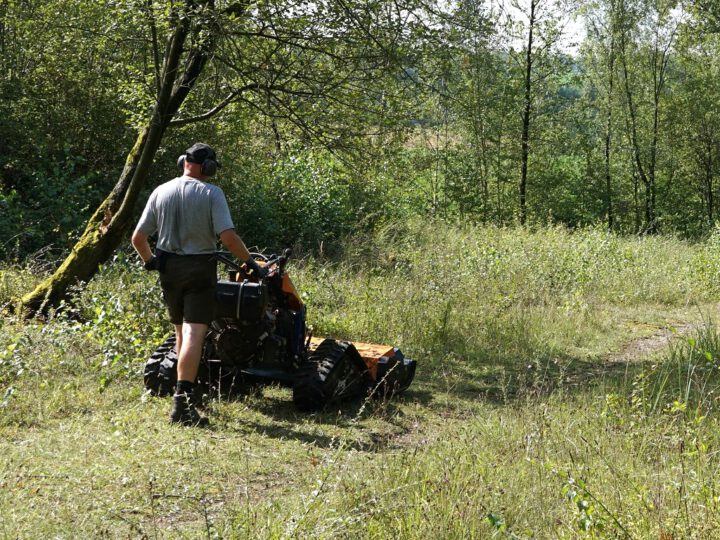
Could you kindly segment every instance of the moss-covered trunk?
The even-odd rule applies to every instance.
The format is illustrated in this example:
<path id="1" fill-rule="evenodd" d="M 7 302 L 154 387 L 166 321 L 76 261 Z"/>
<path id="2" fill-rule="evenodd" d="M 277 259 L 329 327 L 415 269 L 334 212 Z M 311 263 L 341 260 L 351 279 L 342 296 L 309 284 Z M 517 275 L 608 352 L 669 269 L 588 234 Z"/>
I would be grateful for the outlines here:
<path id="1" fill-rule="evenodd" d="M 89 280 L 103 262 L 107 261 L 124 237 L 129 227 L 135 205 L 147 178 L 149 170 L 167 127 L 189 93 L 203 69 L 215 44 L 216 34 L 200 36 L 201 25 L 194 26 L 188 14 L 197 14 L 199 3 L 205 9 L 214 10 L 214 2 L 210 0 L 202 3 L 188 0 L 182 13 L 178 11 L 175 15 L 173 28 L 168 40 L 164 61 L 160 89 L 155 107 L 146 127 L 141 132 L 127 158 L 124 169 L 112 191 L 91 217 L 82 235 L 60 267 L 32 291 L 21 299 L 21 307 L 27 315 L 45 312 L 51 307 L 56 306 L 66 297 L 69 287 L 76 283 Z M 189 41 L 194 45 L 185 52 L 185 44 Z M 180 68 L 184 56 L 185 66 Z"/>

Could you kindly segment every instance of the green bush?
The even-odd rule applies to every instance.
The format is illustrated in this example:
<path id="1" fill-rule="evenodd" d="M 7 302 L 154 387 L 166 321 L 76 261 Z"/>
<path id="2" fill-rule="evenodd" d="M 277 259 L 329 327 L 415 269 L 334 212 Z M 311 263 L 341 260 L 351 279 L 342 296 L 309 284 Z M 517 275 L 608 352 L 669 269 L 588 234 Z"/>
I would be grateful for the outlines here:
<path id="1" fill-rule="evenodd" d="M 19 260 L 39 251 L 55 250 L 61 252 L 69 249 L 91 213 L 106 195 L 107 181 L 100 171 L 88 171 L 83 160 L 66 149 L 66 154 L 61 161 L 39 164 L 31 171 L 22 173 L 21 177 L 15 179 L 17 187 L 4 191 L 0 188 L 0 260 Z"/>
<path id="2" fill-rule="evenodd" d="M 371 180 L 353 178 L 333 158 L 321 153 L 304 152 L 290 155 L 272 164 L 238 164 L 243 171 L 235 181 L 226 181 L 223 185 L 240 233 L 248 244 L 279 251 L 287 246 L 300 246 L 308 250 L 322 250 L 336 243 L 350 232 L 364 228 L 370 223 L 365 219 L 370 211 L 382 208 L 382 195 Z"/>

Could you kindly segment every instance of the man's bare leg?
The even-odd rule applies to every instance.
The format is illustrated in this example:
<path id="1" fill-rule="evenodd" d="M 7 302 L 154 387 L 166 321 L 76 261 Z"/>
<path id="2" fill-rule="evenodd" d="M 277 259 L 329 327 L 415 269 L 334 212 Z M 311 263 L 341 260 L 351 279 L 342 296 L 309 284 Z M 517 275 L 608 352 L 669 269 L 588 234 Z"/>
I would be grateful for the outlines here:
<path id="1" fill-rule="evenodd" d="M 175 347 L 176 356 L 179 358 L 180 352 L 182 345 L 183 338 L 182 334 L 182 330 L 183 324 L 174 324 L 176 340 Z"/>
<path id="2" fill-rule="evenodd" d="M 189 381 L 194 383 L 196 378 L 202 353 L 203 344 L 208 329 L 208 325 L 199 323 L 188 323 L 186 322 L 182 324 L 181 337 L 179 341 L 177 374 L 179 380 Z"/>
<path id="3" fill-rule="evenodd" d="M 177 385 L 174 400 L 173 408 L 170 416 L 171 422 L 189 426 L 204 426 L 208 424 L 207 418 L 200 416 L 191 400 L 200 362 L 205 336 L 209 325 L 198 323 L 185 323 L 180 327 L 176 326 L 178 341 Z"/>

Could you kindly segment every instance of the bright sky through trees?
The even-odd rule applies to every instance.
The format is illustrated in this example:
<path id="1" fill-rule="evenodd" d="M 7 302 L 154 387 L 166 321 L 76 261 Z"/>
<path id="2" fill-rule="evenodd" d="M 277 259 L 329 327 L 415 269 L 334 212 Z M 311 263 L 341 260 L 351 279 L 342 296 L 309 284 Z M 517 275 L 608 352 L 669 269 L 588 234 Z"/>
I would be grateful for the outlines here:
<path id="1" fill-rule="evenodd" d="M 586 34 L 583 21 L 577 12 L 574 2 L 559 0 L 534 0 L 540 17 L 557 19 L 558 26 L 561 30 L 561 35 L 558 44 L 559 49 L 569 54 L 575 55 Z M 501 20 L 511 20 L 525 25 L 528 21 L 528 16 L 531 0 L 487 0 L 487 4 L 490 12 Z M 514 38 L 510 43 L 515 48 L 521 47 L 524 42 L 523 38 Z"/>

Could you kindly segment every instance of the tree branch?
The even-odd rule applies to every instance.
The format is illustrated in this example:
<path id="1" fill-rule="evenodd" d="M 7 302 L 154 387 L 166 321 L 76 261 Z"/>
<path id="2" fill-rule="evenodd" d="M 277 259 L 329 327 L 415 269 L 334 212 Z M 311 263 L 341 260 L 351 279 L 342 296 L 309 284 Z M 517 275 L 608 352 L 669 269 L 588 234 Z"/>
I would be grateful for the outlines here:
<path id="1" fill-rule="evenodd" d="M 220 103 L 210 110 L 198 115 L 186 118 L 173 120 L 168 125 L 168 127 L 176 127 L 208 119 L 216 115 L 226 108 L 231 103 L 242 93 L 249 90 L 258 89 L 259 85 L 256 83 L 252 83 L 235 90 L 226 96 Z"/>

